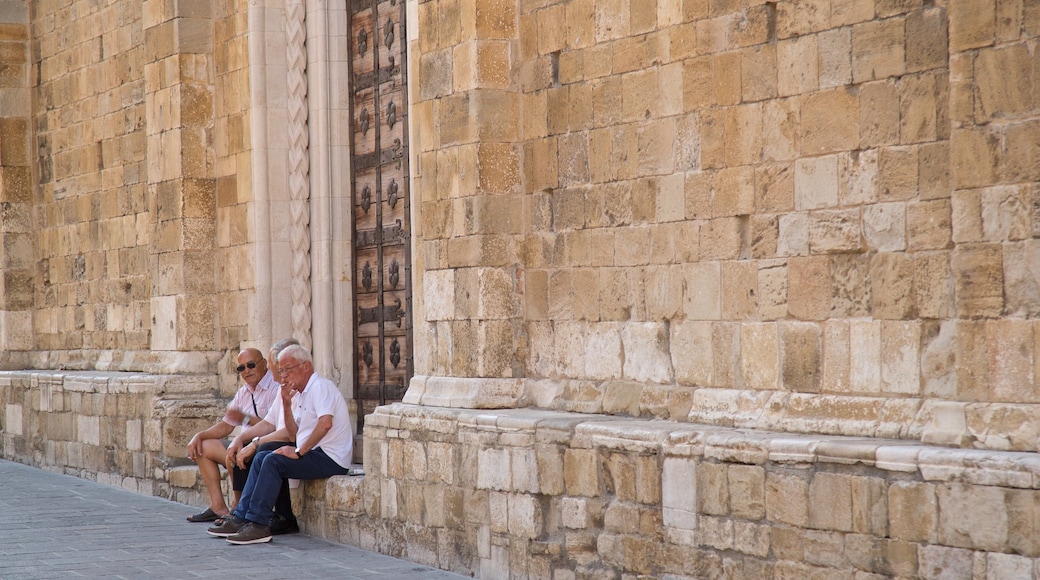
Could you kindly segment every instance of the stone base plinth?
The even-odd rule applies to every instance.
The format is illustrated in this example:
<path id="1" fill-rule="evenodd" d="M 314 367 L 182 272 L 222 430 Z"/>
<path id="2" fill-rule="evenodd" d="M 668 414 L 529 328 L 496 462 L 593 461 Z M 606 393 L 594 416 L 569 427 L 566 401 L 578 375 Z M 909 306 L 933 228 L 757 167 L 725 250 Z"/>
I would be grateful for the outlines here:
<path id="1" fill-rule="evenodd" d="M 365 421 L 365 476 L 304 482 L 293 503 L 306 533 L 482 578 L 669 577 L 679 578 L 910 577 L 928 578 L 1031 577 L 1040 551 L 1040 460 L 1036 453 L 975 450 L 924 445 L 915 441 L 793 434 L 531 409 L 475 410 L 422 407 L 401 403 L 380 408 Z"/>

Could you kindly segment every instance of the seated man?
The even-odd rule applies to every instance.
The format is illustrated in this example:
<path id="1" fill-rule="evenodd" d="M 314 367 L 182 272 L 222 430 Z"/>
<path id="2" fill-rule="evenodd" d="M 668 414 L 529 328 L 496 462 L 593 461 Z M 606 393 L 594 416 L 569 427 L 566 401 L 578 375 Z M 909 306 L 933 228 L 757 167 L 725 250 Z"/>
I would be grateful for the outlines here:
<path id="1" fill-rule="evenodd" d="M 245 484 L 252 459 L 257 451 L 272 451 L 282 446 L 295 445 L 289 438 L 285 428 L 280 395 L 271 406 L 263 420 L 245 429 L 233 439 L 227 449 L 225 465 L 233 466 L 234 489 L 241 491 Z M 272 534 L 275 535 L 299 532 L 299 526 L 292 510 L 289 482 L 284 480 L 274 507 L 275 516 L 271 526 Z M 289 389 L 283 382 L 278 365 L 277 358 L 280 352 L 289 345 L 300 344 L 295 338 L 286 338 L 275 343 L 269 352 L 269 368 L 276 382 L 280 383 L 280 388 Z M 217 519 L 215 525 L 221 525 L 223 519 Z"/>
<path id="2" fill-rule="evenodd" d="M 231 544 L 251 544 L 271 541 L 272 534 L 273 506 L 284 478 L 318 479 L 347 473 L 352 457 L 353 437 L 347 403 L 335 384 L 315 374 L 310 351 L 299 345 L 292 345 L 283 350 L 277 358 L 285 388 L 281 389 L 281 401 L 286 430 L 289 436 L 296 441 L 296 448 L 285 446 L 272 451 L 258 451 L 253 460 L 242 496 L 231 516 L 224 519 L 223 524 L 207 529 L 208 534 L 226 538 Z"/>
<path id="3" fill-rule="evenodd" d="M 226 456 L 223 438 L 227 436 L 238 426 L 247 426 L 259 422 L 279 396 L 278 386 L 268 369 L 266 361 L 260 351 L 254 348 L 246 348 L 239 353 L 237 371 L 245 382 L 237 391 L 223 418 L 212 426 L 194 435 L 187 446 L 187 457 L 196 462 L 210 498 L 210 506 L 202 512 L 188 517 L 188 521 L 195 522 L 213 521 L 227 514 L 228 510 L 221 487 L 219 466 L 225 464 Z M 237 490 L 234 497 L 237 503 L 239 494 Z"/>

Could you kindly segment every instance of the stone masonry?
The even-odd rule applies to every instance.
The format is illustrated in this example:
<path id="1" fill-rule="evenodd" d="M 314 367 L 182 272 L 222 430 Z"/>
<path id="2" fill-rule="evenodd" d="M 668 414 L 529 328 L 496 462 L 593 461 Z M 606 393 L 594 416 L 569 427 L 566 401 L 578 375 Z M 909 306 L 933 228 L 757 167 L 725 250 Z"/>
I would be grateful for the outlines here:
<path id="1" fill-rule="evenodd" d="M 402 402 L 381 407 L 364 421 L 364 477 L 337 477 L 300 486 L 295 495 L 306 532 L 483 578 L 609 579 L 654 578 L 961 578 L 974 580 L 1040 577 L 1040 460 L 1040 57 L 1040 7 L 1031 0 L 406 0 L 409 149 L 415 375 Z M 327 3 L 275 0 L 0 0 L 0 437 L 4 457 L 198 505 L 202 500 L 194 469 L 180 456 L 191 432 L 214 421 L 236 385 L 231 363 L 239 347 L 268 345 L 292 333 L 314 346 L 319 368 L 352 395 L 352 194 L 349 181 L 349 18 L 358 1 Z M 295 135 L 293 175 L 310 197 L 289 199 L 289 134 Z M 312 275 L 300 294 L 296 266 L 310 263 Z M 289 126 L 288 102 L 307 122 Z"/>

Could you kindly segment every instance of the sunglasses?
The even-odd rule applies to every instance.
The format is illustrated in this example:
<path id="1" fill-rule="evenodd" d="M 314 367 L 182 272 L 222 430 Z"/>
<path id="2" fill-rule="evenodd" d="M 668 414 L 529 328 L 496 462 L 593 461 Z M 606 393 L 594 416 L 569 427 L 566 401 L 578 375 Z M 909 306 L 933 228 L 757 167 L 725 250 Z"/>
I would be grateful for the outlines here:
<path id="1" fill-rule="evenodd" d="M 253 369 L 257 367 L 258 363 L 252 361 L 245 364 L 241 364 L 236 367 L 237 372 L 239 373 L 243 372 L 246 368 Z"/>

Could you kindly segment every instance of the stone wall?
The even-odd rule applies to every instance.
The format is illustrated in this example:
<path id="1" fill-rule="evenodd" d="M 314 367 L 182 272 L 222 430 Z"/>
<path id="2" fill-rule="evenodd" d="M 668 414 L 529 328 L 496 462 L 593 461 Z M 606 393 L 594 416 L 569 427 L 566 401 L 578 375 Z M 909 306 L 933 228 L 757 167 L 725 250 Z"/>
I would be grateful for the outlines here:
<path id="1" fill-rule="evenodd" d="M 410 402 L 461 407 L 527 406 L 788 431 L 914 439 L 937 444 L 1036 451 L 1039 421 L 1036 323 L 1040 294 L 1035 264 L 1040 170 L 1040 94 L 1036 54 L 1040 15 L 1030 3 L 977 0 L 949 3 L 854 0 L 780 2 L 420 0 L 412 48 L 417 192 L 422 196 L 417 339 L 417 373 Z"/>
<path id="2" fill-rule="evenodd" d="M 215 376 L 163 376 L 114 372 L 4 371 L 0 378 L 0 457 L 40 468 L 77 476 L 193 505 L 206 505 L 208 499 L 194 464 L 186 458 L 186 444 L 193 434 L 213 424 L 223 414 L 227 401 L 221 397 Z"/>
<path id="3" fill-rule="evenodd" d="M 307 533 L 482 578 L 574 579 L 579 578 L 651 578 L 692 579 L 835 578 L 869 580 L 885 578 L 964 579 L 1034 578 L 1040 571 L 1040 460 L 1035 453 L 965 450 L 926 446 L 911 441 L 777 433 L 577 413 L 536 410 L 486 410 L 444 409 L 399 404 L 380 408 L 366 420 L 365 477 L 342 476 L 306 483 L 293 503 Z"/>

